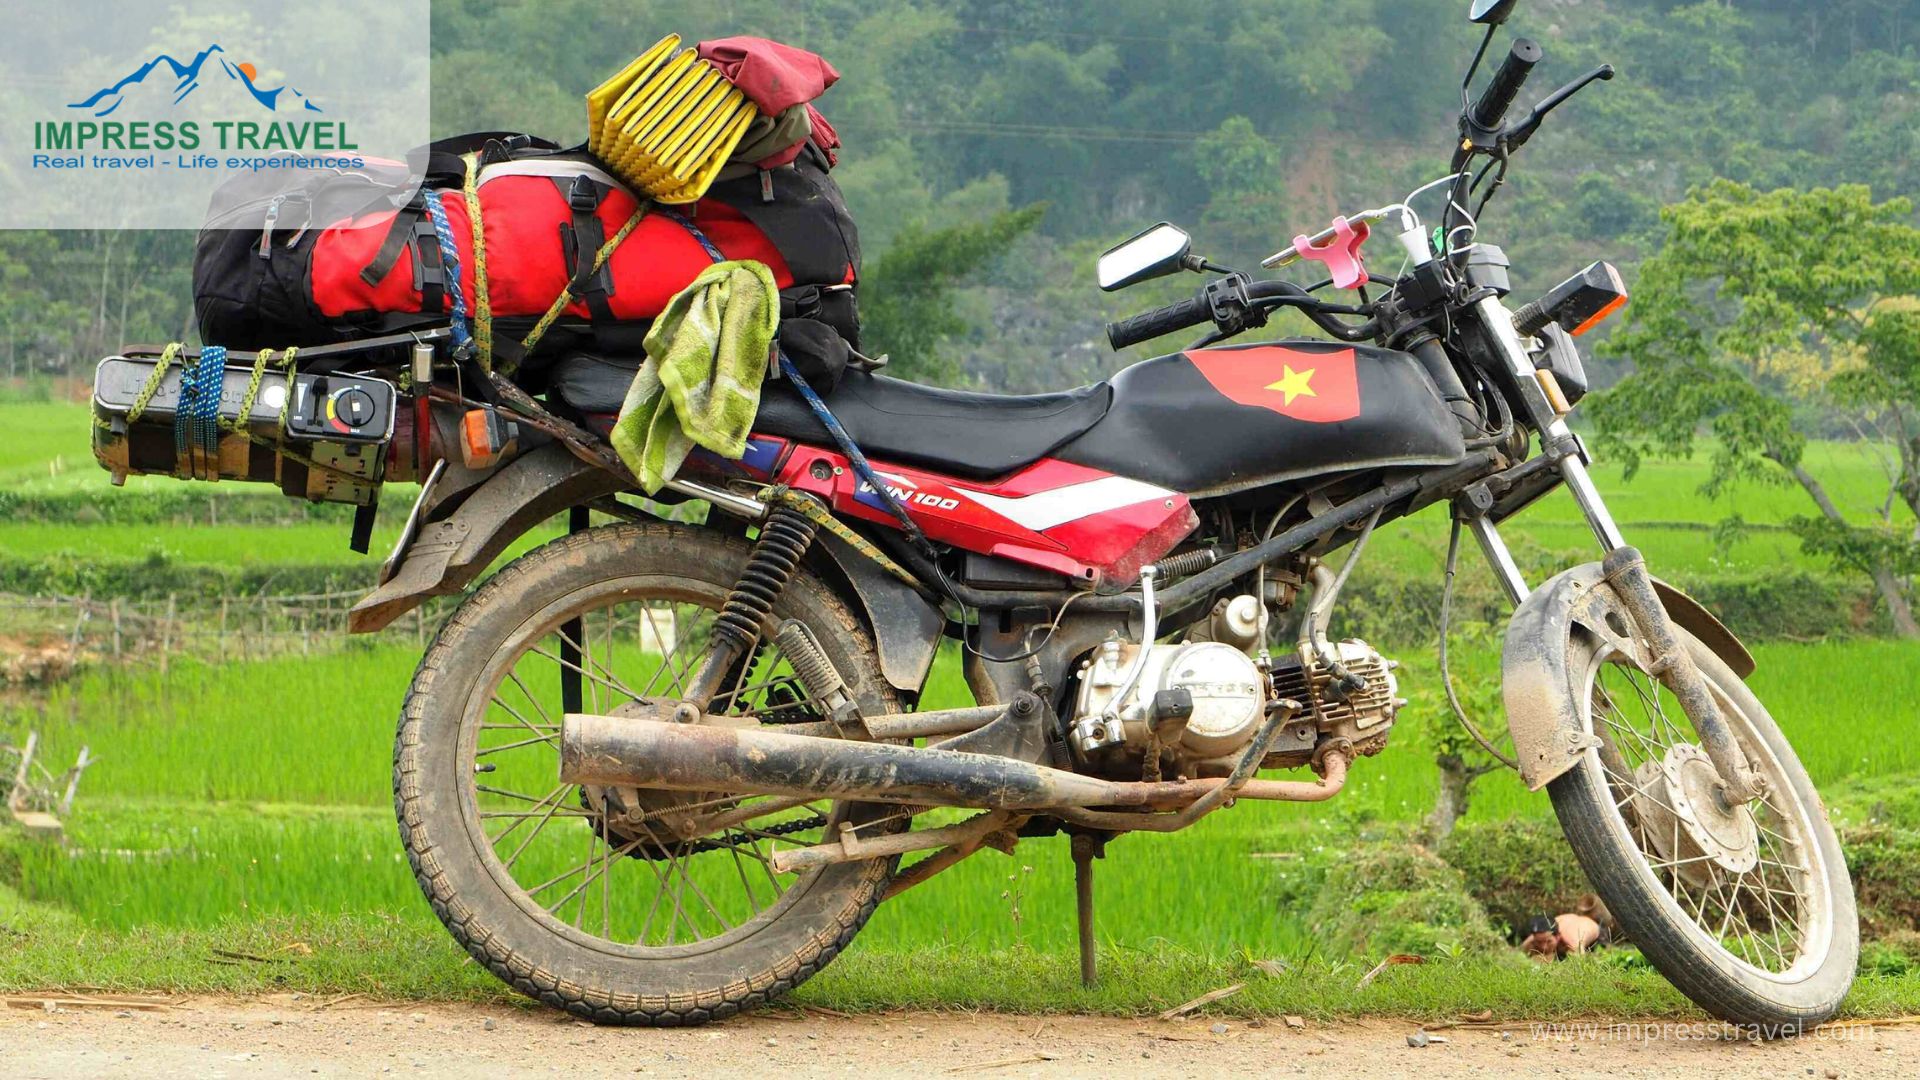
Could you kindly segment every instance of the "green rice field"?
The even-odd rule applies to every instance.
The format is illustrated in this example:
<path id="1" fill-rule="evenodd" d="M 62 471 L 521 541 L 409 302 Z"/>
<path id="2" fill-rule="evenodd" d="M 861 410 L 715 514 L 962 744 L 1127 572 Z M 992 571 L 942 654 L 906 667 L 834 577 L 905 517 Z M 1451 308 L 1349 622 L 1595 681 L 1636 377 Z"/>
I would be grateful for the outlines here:
<path id="1" fill-rule="evenodd" d="M 208 968 L 176 954 L 221 939 L 258 951 L 300 942 L 318 950 L 306 968 L 324 985 L 463 995 L 498 993 L 484 973 L 463 964 L 415 887 L 396 834 L 389 786 L 395 716 L 420 652 L 410 633 L 320 642 L 313 655 L 266 661 L 93 665 L 49 688 L 0 698 L 0 742 L 38 730 L 45 761 L 69 762 L 84 744 L 99 761 L 87 774 L 62 847 L 0 834 L 0 927 L 61 926 L 53 941 L 109 941 L 127 957 L 40 948 L 0 957 L 0 987 L 71 983 L 192 987 L 256 986 L 259 975 Z M 1282 957 L 1320 978 L 1360 959 L 1329 954 L 1299 910 L 1281 903 L 1298 864 L 1320 852 L 1346 849 L 1421 821 L 1434 801 L 1436 741 L 1450 729 L 1429 647 L 1400 648 L 1402 692 L 1411 699 L 1386 753 L 1357 763 L 1348 790 L 1326 807 L 1242 804 L 1176 836 L 1121 837 L 1099 867 L 1102 957 L 1136 982 L 1113 999 L 1123 1009 L 1182 995 L 1259 957 Z M 1021 1005 L 1020 990 L 982 991 L 993 970 L 1030 971 L 1046 986 L 1067 986 L 1074 939 L 1072 872 L 1063 838 L 1027 839 L 1012 857 L 989 851 L 883 906 L 815 999 L 841 1007 L 914 1003 Z M 1755 683 L 1823 789 L 1920 775 L 1914 702 L 1920 701 L 1920 643 L 1849 637 L 1758 644 Z M 1698 496 L 1699 464 L 1651 464 L 1629 485 L 1612 469 L 1597 471 L 1618 515 L 1658 568 L 1760 577 L 1783 568 L 1822 572 L 1780 523 L 1808 510 L 1798 490 L 1751 486 L 1716 504 Z M 129 524 L 18 515 L 0 521 L 0 556 L 19 562 L 76 560 L 258 566 L 348 563 L 344 521 Z M 92 465 L 81 407 L 0 404 L 0 421 L 26 436 L 0 443 L 0 493 L 99 501 L 107 477 Z M 1554 497 L 1510 528 L 1510 540 L 1529 566 L 1584 561 L 1592 544 L 1570 503 Z M 1432 513 L 1384 528 L 1363 574 L 1438 575 L 1445 519 Z M 1885 491 L 1870 447 L 1817 445 L 1812 462 L 1850 513 L 1868 514 Z M 1551 808 L 1507 774 L 1477 784 L 1471 819 L 1546 818 Z M 1496 702 L 1497 644 L 1460 645 L 1455 667 L 1471 701 Z M 968 704 L 955 656 L 943 655 L 923 707 Z M 1386 992 L 1454 1001 L 1444 970 L 1411 973 Z M 1855 1009 L 1905 1009 L 1920 991 L 1871 983 Z M 1552 1010 L 1579 1012 L 1595 988 L 1556 971 Z M 1671 991 L 1647 973 L 1609 969 L 1607 977 L 1661 1002 Z M 1710 525 L 1732 512 L 1759 526 L 1728 546 L 1717 545 Z M 153 498 L 184 485 L 158 477 L 132 481 L 119 498 Z M 220 500 L 275 498 L 257 485 L 199 486 Z M 373 544 L 390 544 L 404 506 L 394 492 Z M 1487 973 L 1483 1001 L 1529 992 Z M 520 551 L 558 533 L 550 529 L 523 541 Z M 356 969 L 353 952 L 380 953 Z"/>
<path id="2" fill-rule="evenodd" d="M 54 902 L 106 927 L 195 926 L 230 918 L 383 911 L 431 923 L 398 847 L 388 787 L 393 716 L 416 657 L 408 648 L 385 647 L 344 651 L 298 663 L 298 684 L 286 679 L 286 662 L 179 666 L 164 680 L 153 674 L 96 673 L 55 691 L 46 701 L 43 728 L 52 760 L 67 760 L 85 742 L 102 758 L 87 778 L 89 796 L 71 823 L 72 848 L 20 848 L 20 882 L 28 899 Z M 1118 942 L 1159 938 L 1185 949 L 1243 948 L 1286 955 L 1306 948 L 1304 929 L 1285 913 L 1247 901 L 1269 891 L 1280 860 L 1259 857 L 1337 842 L 1368 822 L 1414 821 L 1430 807 L 1434 780 L 1421 729 L 1440 721 L 1432 687 L 1410 685 L 1414 702 L 1388 752 L 1357 764 L 1348 790 L 1330 807 L 1244 804 L 1176 837 L 1132 836 L 1116 842 L 1102 868 L 1104 885 L 1118 898 L 1102 927 Z M 1920 644 L 1871 642 L 1760 645 L 1755 682 L 1821 785 L 1920 772 L 1911 702 L 1920 699 Z M 861 940 L 866 949 L 902 949 L 933 943 L 1068 948 L 1073 938 L 1071 873 L 1062 840 L 1027 840 L 1015 859 L 989 852 L 883 908 Z M 1546 801 L 1501 774 L 1482 782 L 1474 815 L 1550 815 Z M 1837 669 L 1877 691 L 1838 708 L 1832 690 Z M 929 707 L 959 703 L 958 674 L 945 664 Z M 1821 738 L 1842 723 L 1852 738 Z M 1413 684 L 1424 664 L 1403 670 Z M 348 710 L 346 702 L 384 703 Z"/>
<path id="3" fill-rule="evenodd" d="M 1698 495 L 1704 465 L 1696 462 L 1648 462 L 1632 482 L 1625 482 L 1618 467 L 1602 462 L 1595 471 L 1615 513 L 1655 566 L 1747 573 L 1782 567 L 1824 569 L 1823 564 L 1801 553 L 1797 539 L 1780 526 L 1791 516 L 1812 514 L 1811 504 L 1797 487 L 1748 484 L 1716 501 Z M 361 559 L 346 550 L 344 522 L 289 519 L 268 524 L 221 525 L 208 529 L 155 526 L 94 526 L 75 520 L 0 520 L 0 552 L 18 558 L 78 556 L 101 560 L 137 560 L 152 557 L 230 565 L 348 563 Z M 107 476 L 91 459 L 86 408 L 66 403 L 0 404 L 0 423 L 15 436 L 0 442 L 0 493 L 45 497 L 82 494 L 96 503 L 107 489 Z M 1809 447 L 1807 465 L 1824 479 L 1837 505 L 1863 522 L 1877 511 L 1886 491 L 1880 460 L 1870 446 L 1827 443 Z M 1436 510 L 1385 528 L 1367 564 L 1377 571 L 1437 574 L 1445 543 L 1444 515 Z M 1570 499 L 1550 497 L 1512 524 L 1510 541 L 1521 554 L 1584 556 L 1593 542 Z M 166 477 L 133 477 L 120 496 L 134 498 L 147 493 L 248 499 L 298 515 L 302 508 L 260 485 L 232 483 L 186 485 Z M 410 490 L 400 487 L 387 491 L 372 550 L 382 553 L 397 534 Z M 1754 526 L 1721 550 L 1711 526 L 1734 514 Z M 364 559 L 370 576 L 374 559 Z"/>

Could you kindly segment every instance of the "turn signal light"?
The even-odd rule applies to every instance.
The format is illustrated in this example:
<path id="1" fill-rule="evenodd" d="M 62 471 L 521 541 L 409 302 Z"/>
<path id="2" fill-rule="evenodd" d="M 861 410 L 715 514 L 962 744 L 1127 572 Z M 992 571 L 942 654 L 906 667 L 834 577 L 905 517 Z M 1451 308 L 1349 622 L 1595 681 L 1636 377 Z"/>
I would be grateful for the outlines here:
<path id="1" fill-rule="evenodd" d="M 1515 313 L 1516 327 L 1523 336 L 1531 337 L 1551 323 L 1556 323 L 1573 335 L 1580 336 L 1591 330 L 1627 304 L 1629 296 L 1619 271 L 1610 263 L 1602 261 L 1594 263 Z"/>

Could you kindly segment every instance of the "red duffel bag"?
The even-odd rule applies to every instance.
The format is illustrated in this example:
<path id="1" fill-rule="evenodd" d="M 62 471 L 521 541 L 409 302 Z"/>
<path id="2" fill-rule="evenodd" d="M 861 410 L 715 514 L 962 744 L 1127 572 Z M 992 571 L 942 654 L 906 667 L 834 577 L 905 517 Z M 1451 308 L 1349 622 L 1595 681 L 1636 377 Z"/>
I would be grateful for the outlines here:
<path id="1" fill-rule="evenodd" d="M 424 157 L 425 186 L 369 184 L 360 173 L 327 176 L 304 190 L 267 193 L 248 176 L 215 198 L 221 210 L 201 233 L 195 265 L 196 306 L 203 341 L 243 349 L 322 344 L 445 322 L 459 308 L 507 368 L 526 360 L 517 344 L 539 325 L 544 345 L 564 348 L 588 342 L 611 349 L 635 348 L 667 301 L 712 262 L 701 235 L 726 257 L 767 263 L 783 293 L 783 313 L 822 319 L 857 343 L 858 321 L 853 296 L 860 259 L 856 228 L 829 170 L 832 157 L 811 138 L 791 162 L 770 167 L 747 163 L 729 170 L 698 203 L 680 207 L 650 206 L 635 219 L 642 203 L 584 151 L 564 151 L 531 136 L 491 133 L 437 142 Z M 421 175 L 419 162 L 384 179 Z M 482 228 L 475 244 L 473 203 Z"/>

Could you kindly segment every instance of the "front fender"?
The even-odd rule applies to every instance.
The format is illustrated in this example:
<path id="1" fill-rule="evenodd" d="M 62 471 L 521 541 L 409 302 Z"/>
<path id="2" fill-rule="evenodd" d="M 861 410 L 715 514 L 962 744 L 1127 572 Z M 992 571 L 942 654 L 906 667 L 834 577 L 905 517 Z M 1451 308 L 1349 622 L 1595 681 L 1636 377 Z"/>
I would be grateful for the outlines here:
<path id="1" fill-rule="evenodd" d="M 1593 741 L 1575 694 L 1583 673 L 1573 672 L 1570 653 L 1576 631 L 1611 639 L 1617 647 L 1637 651 L 1638 646 L 1618 631 L 1632 625 L 1631 617 L 1605 582 L 1601 563 L 1590 563 L 1563 572 L 1534 591 L 1517 609 L 1508 626 L 1502 665 L 1503 697 L 1520 772 L 1529 789 L 1537 791 L 1572 768 Z M 1671 620 L 1721 658 L 1743 680 L 1756 668 L 1750 652 L 1720 621 L 1694 599 L 1669 584 L 1655 580 L 1655 588 Z"/>

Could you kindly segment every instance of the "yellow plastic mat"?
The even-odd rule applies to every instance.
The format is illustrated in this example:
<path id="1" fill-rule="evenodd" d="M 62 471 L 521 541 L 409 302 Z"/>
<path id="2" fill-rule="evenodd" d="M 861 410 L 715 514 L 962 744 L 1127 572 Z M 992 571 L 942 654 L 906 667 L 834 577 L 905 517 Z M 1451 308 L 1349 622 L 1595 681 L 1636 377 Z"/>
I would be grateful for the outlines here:
<path id="1" fill-rule="evenodd" d="M 695 202 L 707 191 L 759 111 L 744 95 L 691 49 L 681 49 L 679 35 L 668 35 L 586 96 L 589 119 L 589 149 L 622 180 L 637 191 L 664 203 L 681 204 Z"/>

